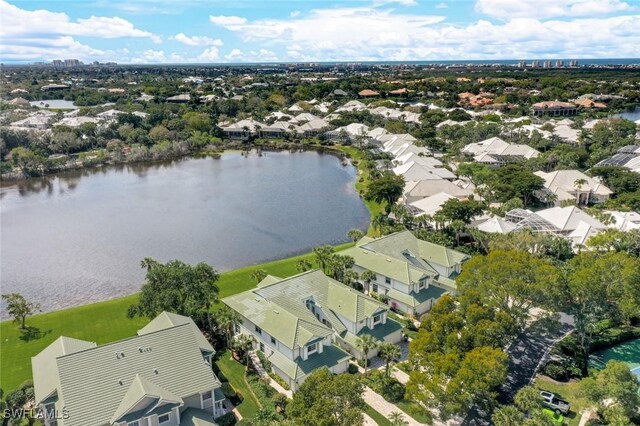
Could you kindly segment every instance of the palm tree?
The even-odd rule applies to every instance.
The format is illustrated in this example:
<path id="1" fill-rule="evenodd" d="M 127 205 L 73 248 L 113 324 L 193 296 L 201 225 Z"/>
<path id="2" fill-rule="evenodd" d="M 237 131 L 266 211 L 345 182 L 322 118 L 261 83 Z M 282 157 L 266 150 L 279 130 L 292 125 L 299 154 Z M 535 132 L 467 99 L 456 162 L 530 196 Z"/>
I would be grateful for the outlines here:
<path id="1" fill-rule="evenodd" d="M 334 252 L 334 248 L 330 246 L 320 246 L 313 248 L 313 252 L 316 258 L 316 262 L 321 270 L 325 271 L 328 266 L 329 266 L 330 260 Z"/>
<path id="2" fill-rule="evenodd" d="M 408 423 L 404 418 L 403 414 L 397 411 L 393 411 L 395 412 L 390 413 L 387 418 L 388 418 L 392 425 L 393 426 L 404 426 L 408 425 Z"/>
<path id="3" fill-rule="evenodd" d="M 248 370 L 249 366 L 249 352 L 253 345 L 254 340 L 252 336 L 245 334 L 240 334 L 235 336 L 231 344 L 231 348 L 236 354 L 240 354 L 244 356 L 245 365 Z"/>
<path id="4" fill-rule="evenodd" d="M 219 328 L 223 330 L 225 335 L 225 343 L 226 347 L 230 347 L 231 336 L 236 326 L 240 324 L 241 320 L 239 314 L 235 311 L 227 306 L 228 305 L 223 305 L 214 315 L 217 324 Z"/>
<path id="5" fill-rule="evenodd" d="M 574 180 L 574 187 L 576 190 L 576 204 L 580 204 L 580 191 L 584 185 L 588 183 L 586 179 L 582 178 L 581 178 Z M 588 204 L 588 197 L 589 199 L 588 195 L 585 204 Z"/>
<path id="6" fill-rule="evenodd" d="M 266 270 L 262 269 L 258 269 L 254 271 L 253 271 L 250 276 L 254 279 L 255 279 L 257 283 L 261 282 L 268 274 L 268 272 Z"/>
<path id="7" fill-rule="evenodd" d="M 363 237 L 363 232 L 359 229 L 355 228 L 348 231 L 347 236 L 354 243 L 355 243 Z"/>
<path id="8" fill-rule="evenodd" d="M 515 396 L 514 401 L 514 405 L 521 411 L 526 414 L 531 415 L 537 410 L 542 408 L 542 406 L 539 391 L 532 386 L 525 386 L 518 391 Z"/>
<path id="9" fill-rule="evenodd" d="M 361 352 L 363 358 L 364 366 L 365 373 L 366 373 L 368 364 L 368 358 L 367 356 L 370 351 L 376 349 L 379 343 L 374 337 L 370 335 L 365 334 L 356 341 L 356 346 Z"/>
<path id="10" fill-rule="evenodd" d="M 518 426 L 524 423 L 524 417 L 518 409 L 510 405 L 506 405 L 508 406 L 503 406 L 495 410 L 491 418 L 494 425 L 497 426 Z"/>
<path id="11" fill-rule="evenodd" d="M 382 343 L 379 347 L 379 356 L 385 360 L 386 366 L 386 375 L 388 379 L 390 376 L 390 363 L 395 359 L 399 358 L 402 354 L 400 347 L 395 344 L 391 343 Z"/>
<path id="12" fill-rule="evenodd" d="M 307 259 L 301 259 L 296 262 L 296 270 L 297 270 L 302 273 L 307 271 L 312 268 L 312 266 L 311 262 Z"/>
<path id="13" fill-rule="evenodd" d="M 363 282 L 365 284 L 365 288 L 364 289 L 366 294 L 370 294 L 370 283 L 377 280 L 377 277 L 375 273 L 369 270 L 366 270 L 361 273 L 360 278 Z"/>

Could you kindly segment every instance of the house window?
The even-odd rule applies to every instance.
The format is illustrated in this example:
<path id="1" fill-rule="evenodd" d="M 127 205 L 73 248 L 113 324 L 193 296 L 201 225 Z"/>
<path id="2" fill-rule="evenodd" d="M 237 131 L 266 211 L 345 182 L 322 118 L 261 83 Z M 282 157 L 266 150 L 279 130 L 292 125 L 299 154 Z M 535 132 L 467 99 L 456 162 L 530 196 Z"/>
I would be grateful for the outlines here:
<path id="1" fill-rule="evenodd" d="M 140 426 L 140 425 L 139 421 L 135 420 L 137 421 L 129 422 L 128 421 L 127 426 Z"/>
<path id="2" fill-rule="evenodd" d="M 168 414 L 165 414 L 158 416 L 158 423 L 161 424 L 166 423 L 170 421 L 170 415 Z"/>
<path id="3" fill-rule="evenodd" d="M 390 285 L 391 283 L 391 279 L 389 277 L 385 277 L 385 283 Z"/>
<path id="4" fill-rule="evenodd" d="M 264 352 L 264 343 L 262 342 L 261 341 L 259 345 L 260 351 Z"/>
<path id="5" fill-rule="evenodd" d="M 382 314 L 378 314 L 373 316 L 373 323 L 374 325 L 378 324 L 382 322 Z"/>
<path id="6" fill-rule="evenodd" d="M 318 344 L 316 343 L 314 343 L 307 346 L 307 354 L 311 354 L 317 352 L 318 348 Z"/>
<path id="7" fill-rule="evenodd" d="M 262 329 L 258 326 L 256 324 L 255 328 L 255 332 L 261 335 L 262 333 Z"/>
<path id="8" fill-rule="evenodd" d="M 202 404 L 202 408 L 204 408 L 208 402 L 212 399 L 212 392 L 210 391 L 206 392 L 201 394 Z"/>
<path id="9" fill-rule="evenodd" d="M 271 340 L 271 344 L 276 345 L 276 340 L 272 335 L 270 339 Z"/>
<path id="10" fill-rule="evenodd" d="M 419 281 L 418 285 L 418 289 L 421 290 L 424 288 L 425 288 L 425 281 Z"/>
<path id="11" fill-rule="evenodd" d="M 375 294 L 376 293 L 378 292 L 378 286 L 377 284 L 373 284 L 372 290 Z"/>

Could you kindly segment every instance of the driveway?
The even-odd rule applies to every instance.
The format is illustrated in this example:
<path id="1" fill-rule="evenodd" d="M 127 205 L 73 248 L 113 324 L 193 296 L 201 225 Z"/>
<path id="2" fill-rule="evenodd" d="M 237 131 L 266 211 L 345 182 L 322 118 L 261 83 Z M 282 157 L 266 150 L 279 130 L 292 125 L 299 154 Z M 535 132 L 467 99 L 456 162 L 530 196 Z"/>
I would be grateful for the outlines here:
<path id="1" fill-rule="evenodd" d="M 534 323 L 521 334 L 516 339 L 507 350 L 509 358 L 507 382 L 500 388 L 498 400 L 501 404 L 512 404 L 515 393 L 521 388 L 529 384 L 543 358 L 555 341 L 574 328 L 573 318 L 561 312 L 558 322 L 554 323 L 543 319 Z"/>

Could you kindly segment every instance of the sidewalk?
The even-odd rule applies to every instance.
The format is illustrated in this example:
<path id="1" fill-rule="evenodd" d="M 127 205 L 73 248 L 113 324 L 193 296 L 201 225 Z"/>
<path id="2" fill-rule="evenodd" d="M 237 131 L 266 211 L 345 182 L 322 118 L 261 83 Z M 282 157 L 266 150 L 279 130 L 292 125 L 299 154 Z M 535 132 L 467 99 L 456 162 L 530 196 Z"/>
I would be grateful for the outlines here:
<path id="1" fill-rule="evenodd" d="M 405 420 L 409 426 L 418 426 L 422 424 L 413 419 L 413 418 L 401 410 L 393 404 L 387 401 L 381 396 L 373 391 L 369 387 L 365 386 L 363 395 L 365 402 L 371 406 L 375 410 L 379 412 L 383 416 L 388 418 L 389 415 L 394 412 L 398 412 L 402 414 Z"/>
<path id="2" fill-rule="evenodd" d="M 257 355 L 254 351 L 250 351 L 250 360 L 257 374 L 262 378 L 268 381 L 269 385 L 275 389 L 278 392 L 286 396 L 290 399 L 292 399 L 293 395 L 291 390 L 286 390 L 279 384 L 271 378 L 264 368 Z"/>

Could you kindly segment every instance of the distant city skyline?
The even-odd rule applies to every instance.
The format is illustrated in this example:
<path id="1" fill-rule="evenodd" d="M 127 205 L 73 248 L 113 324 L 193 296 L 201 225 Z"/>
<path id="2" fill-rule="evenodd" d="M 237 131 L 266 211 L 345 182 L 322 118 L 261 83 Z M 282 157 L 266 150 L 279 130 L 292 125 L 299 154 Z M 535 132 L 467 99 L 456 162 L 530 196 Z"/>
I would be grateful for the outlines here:
<path id="1" fill-rule="evenodd" d="M 640 3 L 621 0 L 517 0 L 431 1 L 409 0 L 305 1 L 295 0 L 265 1 L 192 0 L 188 2 L 164 0 L 75 0 L 56 2 L 0 0 L 0 62 L 7 63 L 50 62 L 56 59 L 77 59 L 84 62 L 157 63 L 328 62 L 486 60 L 536 59 L 553 61 L 557 59 L 640 58 Z"/>

